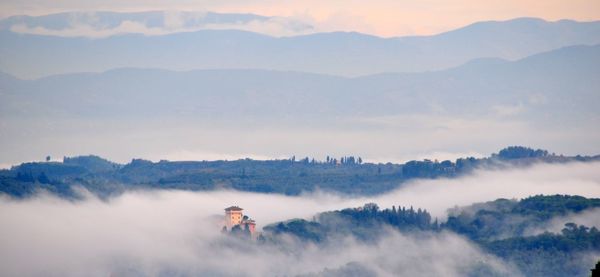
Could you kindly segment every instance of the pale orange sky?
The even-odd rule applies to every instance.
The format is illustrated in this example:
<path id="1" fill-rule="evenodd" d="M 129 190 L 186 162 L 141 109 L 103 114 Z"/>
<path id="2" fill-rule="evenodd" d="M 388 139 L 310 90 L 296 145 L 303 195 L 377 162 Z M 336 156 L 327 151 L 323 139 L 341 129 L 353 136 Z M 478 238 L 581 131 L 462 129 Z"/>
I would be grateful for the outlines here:
<path id="1" fill-rule="evenodd" d="M 255 13 L 263 15 L 296 17 L 310 22 L 325 31 L 357 31 L 381 36 L 420 35 L 434 34 L 453 29 L 478 21 L 491 20 L 504 20 L 519 17 L 539 17 L 547 20 L 572 19 L 580 21 L 600 20 L 600 0 L 458 0 L 454 1 L 434 0 L 368 0 L 302 0 L 220 0 L 216 1 L 198 0 L 132 0 L 128 1 L 108 0 L 33 0 L 29 1 L 17 0 L 3 0 L 0 4 L 0 17 L 18 14 L 27 14 L 36 15 L 64 11 L 91 11 L 98 10 L 121 11 L 172 10 L 233 12 Z"/>

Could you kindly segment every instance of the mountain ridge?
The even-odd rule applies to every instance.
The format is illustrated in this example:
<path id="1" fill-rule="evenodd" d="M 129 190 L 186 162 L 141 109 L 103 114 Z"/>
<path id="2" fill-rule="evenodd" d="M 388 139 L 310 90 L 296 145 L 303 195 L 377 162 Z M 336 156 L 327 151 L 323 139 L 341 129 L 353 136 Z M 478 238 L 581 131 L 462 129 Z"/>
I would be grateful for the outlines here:
<path id="1" fill-rule="evenodd" d="M 467 106 L 470 114 L 486 115 L 499 105 L 527 108 L 523 112 L 556 115 L 564 113 L 598 115 L 594 107 L 600 100 L 593 88 L 599 85 L 596 77 L 600 72 L 600 45 L 592 46 L 571 46 L 539 54 L 515 61 L 501 61 L 497 59 L 476 60 L 461 66 L 450 69 L 423 73 L 391 73 L 363 76 L 354 78 L 293 71 L 282 71 L 258 69 L 200 69 L 188 71 L 173 71 L 162 69 L 119 68 L 100 73 L 81 73 L 56 75 L 37 79 L 0 83 L 0 88 L 6 85 L 3 103 L 5 117 L 10 118 L 23 113 L 17 109 L 25 104 L 39 107 L 27 109 L 27 116 L 44 113 L 50 106 L 54 111 L 62 109 L 81 115 L 104 111 L 120 116 L 125 116 L 141 112 L 168 114 L 175 106 L 199 115 L 226 116 L 236 118 L 241 112 L 245 116 L 290 116 L 295 117 L 333 115 L 354 116 L 375 116 L 430 112 L 429 99 L 435 99 L 439 104 L 437 114 L 443 109 L 443 114 L 464 114 Z M 468 104 L 473 95 L 479 95 L 479 103 Z M 87 99 L 93 96 L 96 100 L 93 109 Z M 210 110 L 198 110 L 199 105 Z M 578 106 L 576 110 L 567 107 Z M 539 99 L 532 102 L 531 97 Z"/>
<path id="2" fill-rule="evenodd" d="M 546 51 L 515 60 L 510 60 L 493 57 L 486 57 L 476 58 L 459 65 L 449 68 L 429 71 L 417 72 L 386 72 L 356 76 L 348 76 L 318 73 L 303 71 L 253 68 L 204 68 L 184 70 L 174 70 L 161 68 L 157 67 L 153 68 L 135 67 L 124 67 L 114 68 L 99 72 L 82 72 L 64 73 L 40 77 L 33 79 L 22 79 L 6 72 L 0 71 L 0 76 L 11 79 L 22 81 L 38 81 L 47 79 L 51 79 L 69 76 L 93 76 L 131 71 L 148 72 L 177 73 L 185 74 L 186 73 L 211 72 L 254 72 L 277 73 L 286 73 L 319 76 L 351 80 L 380 76 L 399 75 L 407 75 L 424 74 L 445 72 L 459 70 L 473 66 L 490 66 L 524 62 L 535 59 L 540 60 L 549 56 L 552 58 L 553 53 L 565 53 L 572 54 L 576 50 L 590 51 L 588 50 L 600 49 L 600 44 L 586 45 L 571 45 L 552 50 Z"/>
<path id="3" fill-rule="evenodd" d="M 544 22 L 540 24 L 516 20 L 474 26 L 485 31 L 474 32 L 472 26 L 433 36 L 413 37 L 404 39 L 384 38 L 352 32 L 319 33 L 312 35 L 285 37 L 275 37 L 242 30 L 204 30 L 186 33 L 178 33 L 156 36 L 146 36 L 138 34 L 125 34 L 104 38 L 94 39 L 61 37 L 14 33 L 6 30 L 0 31 L 0 39 L 4 42 L 0 50 L 0 70 L 25 79 L 72 72 L 97 72 L 126 66 L 175 70 L 241 68 L 300 71 L 351 77 L 388 72 L 419 72 L 451 68 L 477 58 L 492 57 L 513 60 L 571 45 L 594 45 L 600 43 L 600 22 L 580 22 L 562 21 L 554 23 Z"/>

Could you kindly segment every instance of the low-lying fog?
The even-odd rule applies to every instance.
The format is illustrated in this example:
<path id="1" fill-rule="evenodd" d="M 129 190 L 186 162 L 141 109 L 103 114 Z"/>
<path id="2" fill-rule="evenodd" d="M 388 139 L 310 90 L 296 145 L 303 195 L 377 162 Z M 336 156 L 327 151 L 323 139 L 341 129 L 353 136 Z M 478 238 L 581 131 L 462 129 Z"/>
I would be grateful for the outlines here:
<path id="1" fill-rule="evenodd" d="M 243 119 L 196 121 L 185 118 L 152 118 L 141 121 L 117 118 L 112 120 L 84 119 L 71 119 L 57 120 L 49 119 L 0 117 L 0 168 L 9 168 L 24 161 L 39 161 L 50 155 L 54 161 L 66 156 L 94 154 L 118 163 L 128 163 L 133 158 L 142 158 L 157 161 L 164 159 L 173 161 L 192 160 L 234 160 L 248 157 L 256 159 L 286 159 L 294 155 L 299 158 L 306 156 L 324 161 L 326 156 L 338 157 L 347 155 L 358 156 L 369 162 L 393 162 L 402 163 L 414 159 L 451 160 L 472 156 L 483 157 L 514 144 L 540 148 L 563 155 L 596 155 L 600 145 L 600 119 L 574 123 L 555 122 L 549 123 L 493 116 L 464 117 L 447 115 L 439 116 L 418 114 L 385 117 L 323 118 L 302 120 L 283 118 L 278 121 L 251 117 Z"/>
<path id="2" fill-rule="evenodd" d="M 522 198 L 537 194 L 564 194 L 600 197 L 600 163 L 571 163 L 567 164 L 539 164 L 526 169 L 479 171 L 464 178 L 415 181 L 387 194 L 369 198 L 341 196 L 323 192 L 303 195 L 298 197 L 230 191 L 198 192 L 176 191 L 135 191 L 104 201 L 88 195 L 83 201 L 67 201 L 43 194 L 27 200 L 0 198 L 0 276 L 55 275 L 59 276 L 156 275 L 240 275 L 260 276 L 289 275 L 331 272 L 343 274 L 344 270 L 360 270 L 364 273 L 393 276 L 402 273 L 408 276 L 461 275 L 465 270 L 482 262 L 501 272 L 517 274 L 509 265 L 483 253 L 465 239 L 449 233 L 445 233 L 417 238 L 392 231 L 374 246 L 356 242 L 349 238 L 325 247 L 311 247 L 290 242 L 278 247 L 261 246 L 240 242 L 229 242 L 221 235 L 218 220 L 227 206 L 238 205 L 244 208 L 244 212 L 256 220 L 259 229 L 267 224 L 296 217 L 309 218 L 317 212 L 359 206 L 367 202 L 375 202 L 382 208 L 398 205 L 425 208 L 434 216 L 443 219 L 448 208 L 501 198 Z M 598 213 L 584 215 L 586 222 L 600 222 Z"/>

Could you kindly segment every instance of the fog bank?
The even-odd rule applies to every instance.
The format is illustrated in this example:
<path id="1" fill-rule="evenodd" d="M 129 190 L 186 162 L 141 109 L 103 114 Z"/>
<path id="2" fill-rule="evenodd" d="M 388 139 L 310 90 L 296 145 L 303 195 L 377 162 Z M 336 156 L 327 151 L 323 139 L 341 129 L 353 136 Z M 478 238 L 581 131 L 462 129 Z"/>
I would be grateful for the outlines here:
<path id="1" fill-rule="evenodd" d="M 234 196 L 234 192 L 204 193 L 176 192 L 128 193 L 107 203 L 91 198 L 82 202 L 70 202 L 46 196 L 26 201 L 1 201 L 0 220 L 3 227 L 0 233 L 0 276 L 31 276 L 48 275 L 71 276 L 105 276 L 113 274 L 119 276 L 195 276 L 200 275 L 223 276 L 271 276 L 330 273 L 343 276 L 344 270 L 359 270 L 363 273 L 381 276 L 395 276 L 400 273 L 412 276 L 430 276 L 434 275 L 459 276 L 483 263 L 495 271 L 507 274 L 513 270 L 493 257 L 482 253 L 478 248 L 459 236 L 449 233 L 434 234 L 418 238 L 391 231 L 377 244 L 362 244 L 349 237 L 321 247 L 285 240 L 280 246 L 262 245 L 228 238 L 219 233 L 220 227 L 214 220 L 213 214 L 219 214 L 228 197 Z M 265 221 L 296 214 L 293 209 L 304 210 L 301 200 L 281 197 L 238 194 L 237 197 L 249 197 L 258 204 L 270 197 L 268 204 L 245 206 Z M 305 200 L 304 204 L 311 202 L 318 205 L 319 200 Z"/>
<path id="2" fill-rule="evenodd" d="M 294 197 L 279 195 L 224 191 L 202 192 L 172 191 L 134 191 L 103 201 L 89 195 L 82 201 L 69 201 L 42 194 L 26 200 L 0 199 L 0 275 L 9 276 L 53 275 L 70 276 L 145 275 L 247 275 L 251 276 L 337 273 L 343 274 L 344 270 L 354 270 L 382 276 L 394 276 L 400 273 L 412 276 L 429 276 L 436 275 L 459 276 L 475 266 L 483 264 L 501 273 L 515 275 L 511 268 L 492 257 L 485 255 L 473 245 L 456 235 L 444 233 L 417 238 L 392 231 L 375 245 L 366 245 L 347 238 L 327 246 L 318 247 L 289 241 L 278 247 L 262 246 L 240 242 L 231 242 L 221 235 L 219 220 L 225 207 L 235 204 L 243 207 L 246 213 L 257 221 L 259 229 L 270 223 L 297 217 L 310 218 L 317 212 L 359 206 L 367 202 L 377 202 L 382 208 L 398 205 L 426 208 L 436 217 L 443 218 L 447 209 L 456 205 L 464 205 L 500 198 L 520 198 L 538 194 L 574 194 L 589 197 L 600 197 L 600 163 L 571 163 L 567 164 L 540 164 L 529 168 L 498 171 L 478 171 L 464 178 L 416 181 L 406 184 L 399 189 L 376 197 L 350 197 L 321 192 Z"/>

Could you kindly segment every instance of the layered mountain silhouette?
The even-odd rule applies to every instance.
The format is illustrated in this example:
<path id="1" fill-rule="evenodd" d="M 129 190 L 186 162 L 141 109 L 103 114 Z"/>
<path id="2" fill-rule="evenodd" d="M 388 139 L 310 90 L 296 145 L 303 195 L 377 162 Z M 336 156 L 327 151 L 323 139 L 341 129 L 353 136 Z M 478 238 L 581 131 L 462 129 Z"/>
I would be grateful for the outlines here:
<path id="1" fill-rule="evenodd" d="M 197 70 L 180 72 L 156 69 L 123 68 L 100 73 L 85 73 L 58 75 L 34 80 L 20 80 L 6 74 L 0 75 L 0 114 L 5 118 L 31 116 L 77 115 L 91 118 L 104 115 L 121 116 L 137 116 L 158 115 L 236 118 L 241 116 L 262 117 L 311 117 L 334 116 L 350 117 L 413 114 L 522 116 L 532 119 L 546 120 L 553 118 L 567 122 L 579 119 L 589 120 L 598 117 L 597 108 L 600 104 L 600 95 L 596 92 L 600 84 L 600 45 L 594 46 L 572 46 L 513 61 L 494 59 L 480 59 L 448 70 L 420 73 L 391 73 L 352 78 L 298 72 L 258 70 Z"/>
<path id="2" fill-rule="evenodd" d="M 83 23 L 89 32 L 100 31 L 112 28 L 126 21 L 138 18 L 146 28 L 167 28 L 166 35 L 145 35 L 125 32 L 103 38 L 61 37 L 51 32 L 45 35 L 43 31 L 38 34 L 17 32 L 23 28 L 57 30 L 79 25 L 67 25 L 69 13 L 38 17 L 13 17 L 0 21 L 0 70 L 24 78 L 34 78 L 56 74 L 80 72 L 97 72 L 124 67 L 155 68 L 174 70 L 219 69 L 254 69 L 298 71 L 347 76 L 356 76 L 390 72 L 417 72 L 446 69 L 457 66 L 474 59 L 491 57 L 513 60 L 571 45 L 592 45 L 600 43 L 600 22 L 580 22 L 565 20 L 550 22 L 534 18 L 522 18 L 506 21 L 479 22 L 456 30 L 432 36 L 384 38 L 352 32 L 338 32 L 282 37 L 277 37 L 233 29 L 249 22 L 264 22 L 271 18 L 252 15 L 207 14 L 205 18 L 183 17 L 177 27 L 195 26 L 201 29 L 191 32 L 168 33 L 169 29 L 162 14 L 142 13 L 136 14 L 96 13 L 97 21 Z M 296 22 L 284 23 L 284 28 L 311 30 L 312 26 Z M 210 30 L 210 24 L 237 24 L 231 26 L 232 30 Z"/>

